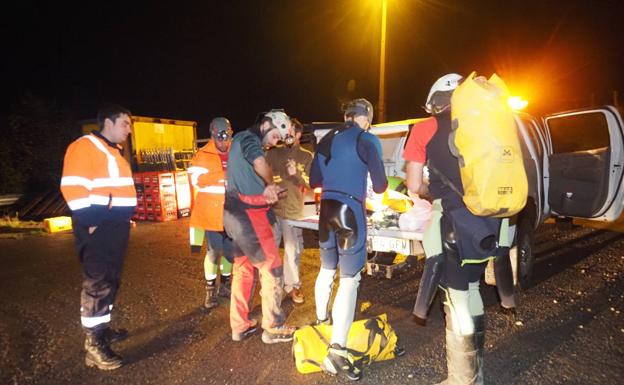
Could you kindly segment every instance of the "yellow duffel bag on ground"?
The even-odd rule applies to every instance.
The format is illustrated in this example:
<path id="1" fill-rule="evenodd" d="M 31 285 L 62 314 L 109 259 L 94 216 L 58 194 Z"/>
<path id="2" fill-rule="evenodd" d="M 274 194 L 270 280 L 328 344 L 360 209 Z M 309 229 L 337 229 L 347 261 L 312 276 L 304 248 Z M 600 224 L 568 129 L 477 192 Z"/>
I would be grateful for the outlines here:
<path id="1" fill-rule="evenodd" d="M 377 361 L 389 360 L 395 358 L 402 349 L 397 347 L 397 336 L 390 324 L 388 323 L 386 313 L 373 318 L 357 321 L 352 324 L 348 337 L 347 348 L 353 356 L 356 366 L 361 367 Z M 327 350 L 331 340 L 332 326 L 323 324 L 302 327 L 295 332 L 293 342 L 293 354 L 297 370 L 302 374 L 321 372 L 320 365 L 327 355 Z"/>

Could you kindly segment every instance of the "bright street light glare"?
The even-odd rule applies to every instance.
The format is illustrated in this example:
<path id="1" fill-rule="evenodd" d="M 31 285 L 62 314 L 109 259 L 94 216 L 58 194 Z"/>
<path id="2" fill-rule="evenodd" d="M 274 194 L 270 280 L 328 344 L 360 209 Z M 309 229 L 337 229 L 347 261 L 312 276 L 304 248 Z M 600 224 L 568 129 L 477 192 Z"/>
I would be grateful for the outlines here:
<path id="1" fill-rule="evenodd" d="M 528 101 L 521 98 L 522 97 L 516 96 L 510 96 L 507 101 L 508 104 L 512 109 L 517 111 L 522 110 L 526 108 L 528 104 Z"/>

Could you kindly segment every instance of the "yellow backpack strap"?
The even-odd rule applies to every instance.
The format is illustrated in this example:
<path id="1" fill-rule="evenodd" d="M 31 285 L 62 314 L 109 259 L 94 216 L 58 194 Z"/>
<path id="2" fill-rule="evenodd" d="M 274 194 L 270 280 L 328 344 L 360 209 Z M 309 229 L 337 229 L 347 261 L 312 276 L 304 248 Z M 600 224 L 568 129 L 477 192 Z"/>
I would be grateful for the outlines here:
<path id="1" fill-rule="evenodd" d="M 375 317 L 365 321 L 364 328 L 369 331 L 367 346 L 364 351 L 359 351 L 352 349 L 347 348 L 348 352 L 351 353 L 354 358 L 354 361 L 360 365 L 365 364 L 369 364 L 373 361 L 373 357 L 370 357 L 368 353 L 370 352 L 374 343 L 376 336 L 379 335 L 381 339 L 380 340 L 380 353 L 386 347 L 388 343 L 388 339 L 384 333 L 383 328 L 379 325 L 381 321 L 379 317 Z"/>

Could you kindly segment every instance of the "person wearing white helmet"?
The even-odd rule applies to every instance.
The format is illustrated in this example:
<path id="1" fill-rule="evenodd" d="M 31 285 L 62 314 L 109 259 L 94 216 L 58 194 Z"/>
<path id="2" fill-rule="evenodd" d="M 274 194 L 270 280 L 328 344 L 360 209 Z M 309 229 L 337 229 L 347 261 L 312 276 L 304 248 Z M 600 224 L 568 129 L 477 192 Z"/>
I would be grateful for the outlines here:
<path id="1" fill-rule="evenodd" d="M 303 303 L 305 299 L 301 289 L 302 284 L 299 272 L 300 259 L 303 251 L 303 238 L 301 229 L 289 224 L 289 220 L 297 220 L 303 218 L 304 198 L 304 191 L 309 188 L 309 175 L 313 154 L 306 149 L 300 146 L 300 141 L 303 131 L 303 125 L 296 119 L 292 119 L 292 131 L 288 136 L 293 138 L 293 143 L 288 145 L 288 139 L 284 145 L 279 145 L 270 149 L 266 153 L 266 158 L 272 169 L 275 183 L 288 191 L 285 198 L 277 202 L 273 208 L 277 218 L 276 244 L 279 246 L 283 238 L 284 256 L 284 290 L 294 303 L 299 304 Z"/>
<path id="2" fill-rule="evenodd" d="M 312 163 L 310 175 L 310 187 L 322 187 L 319 221 L 319 240 L 321 267 L 315 283 L 315 294 L 317 323 L 333 323 L 332 334 L 328 354 L 321 363 L 321 367 L 324 372 L 334 375 L 342 372 L 351 380 L 359 380 L 362 375 L 361 369 L 354 365 L 353 357 L 346 348 L 347 338 L 354 316 L 361 271 L 366 261 L 366 238 L 367 226 L 364 202 L 366 197 L 367 183 L 367 174 L 371 178 L 373 190 L 377 193 L 383 193 L 387 187 L 387 180 L 381 153 L 381 143 L 376 136 L 368 132 L 373 118 L 373 106 L 365 99 L 356 99 L 346 105 L 344 111 L 344 126 L 332 130 L 320 141 Z M 329 304 L 336 274 L 338 267 L 340 271 L 339 287 L 332 306 L 330 319 Z"/>
<path id="3" fill-rule="evenodd" d="M 407 187 L 411 193 L 422 194 L 427 191 L 433 199 L 433 216 L 423 237 L 426 260 L 413 313 L 418 323 L 424 326 L 428 311 L 439 285 L 442 289 L 444 297 L 444 309 L 446 316 L 446 350 L 448 377 L 444 383 L 450 385 L 483 384 L 483 359 L 485 326 L 483 302 L 479 290 L 479 282 L 486 265 L 482 260 L 500 251 L 491 229 L 500 229 L 500 219 L 473 216 L 462 201 L 463 191 L 458 160 L 449 149 L 449 137 L 452 132 L 451 109 L 451 94 L 463 79 L 460 75 L 453 73 L 441 77 L 431 86 L 424 108 L 433 116 L 412 126 L 403 154 L 406 161 Z M 423 170 L 426 163 L 429 170 L 429 188 L 423 184 Z"/>
<path id="4" fill-rule="evenodd" d="M 230 320 L 233 341 L 241 341 L 255 333 L 258 321 L 249 318 L 250 306 L 258 274 L 261 282 L 262 321 L 261 326 L 263 330 L 262 341 L 268 344 L 291 341 L 295 328 L 285 324 L 285 315 L 281 306 L 283 287 L 283 270 L 281 258 L 274 237 L 276 221 L 271 205 L 277 202 L 283 194 L 281 188 L 274 183 L 272 171 L 264 156 L 264 148 L 275 146 L 281 140 L 287 140 L 290 128 L 290 119 L 282 110 L 272 110 L 261 115 L 253 127 L 236 135 L 232 141 L 228 163 L 225 203 L 224 208 L 224 227 L 228 235 L 232 240 L 232 252 L 234 259 L 233 276 L 231 289 Z"/>

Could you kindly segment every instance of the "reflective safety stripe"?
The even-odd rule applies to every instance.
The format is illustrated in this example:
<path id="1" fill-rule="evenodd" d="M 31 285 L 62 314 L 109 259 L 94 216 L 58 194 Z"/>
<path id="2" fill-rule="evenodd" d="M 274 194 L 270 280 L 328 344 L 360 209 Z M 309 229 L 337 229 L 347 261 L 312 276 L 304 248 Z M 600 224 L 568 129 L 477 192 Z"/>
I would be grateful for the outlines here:
<path id="1" fill-rule="evenodd" d="M 84 208 L 89 207 L 90 207 L 91 203 L 89 198 L 87 197 L 88 198 L 83 198 L 72 200 L 67 202 L 68 207 L 73 211 Z"/>
<path id="2" fill-rule="evenodd" d="M 96 147 L 99 150 L 105 154 L 107 158 L 108 162 L 108 166 L 109 176 L 112 178 L 119 178 L 120 171 L 117 162 L 115 158 L 95 136 L 91 135 L 84 136 L 93 143 Z"/>
<path id="3" fill-rule="evenodd" d="M 93 188 L 104 187 L 115 187 L 132 186 L 134 185 L 134 181 L 132 177 L 121 177 L 117 178 L 97 178 L 93 180 Z"/>
<path id="4" fill-rule="evenodd" d="M 63 176 L 61 180 L 61 186 L 82 186 L 90 190 L 92 189 L 92 182 L 90 179 L 78 176 Z"/>
<path id="5" fill-rule="evenodd" d="M 117 187 L 130 186 L 134 185 L 134 181 L 132 177 L 108 178 L 98 178 L 91 180 L 87 178 L 76 176 L 66 176 L 61 179 L 61 186 L 82 186 L 91 191 L 93 188 L 110 187 Z"/>
<path id="6" fill-rule="evenodd" d="M 209 171 L 207 168 L 198 166 L 192 166 L 187 169 L 187 172 L 192 174 L 197 173 L 201 174 L 206 173 L 210 172 Z"/>
<path id="7" fill-rule="evenodd" d="M 225 187 L 223 186 L 208 186 L 206 187 L 200 187 L 195 189 L 199 192 L 207 193 L 220 194 L 225 194 Z"/>
<path id="8" fill-rule="evenodd" d="M 85 317 L 81 316 L 81 325 L 87 328 L 92 328 L 101 324 L 108 323 L 111 321 L 111 317 L 110 313 L 107 314 L 103 316 L 93 317 Z"/>
<path id="9" fill-rule="evenodd" d="M 88 196 L 91 204 L 102 205 L 108 205 L 110 201 L 112 206 L 122 206 L 120 207 L 137 206 L 137 201 L 136 197 L 112 197 L 112 202 L 109 196 L 105 196 L 92 194 Z"/>
<path id="10" fill-rule="evenodd" d="M 204 174 L 206 174 L 210 171 L 206 168 L 197 166 L 192 166 L 187 169 L 187 171 L 190 175 L 191 179 L 191 183 L 193 186 L 197 186 L 199 177 Z"/>

